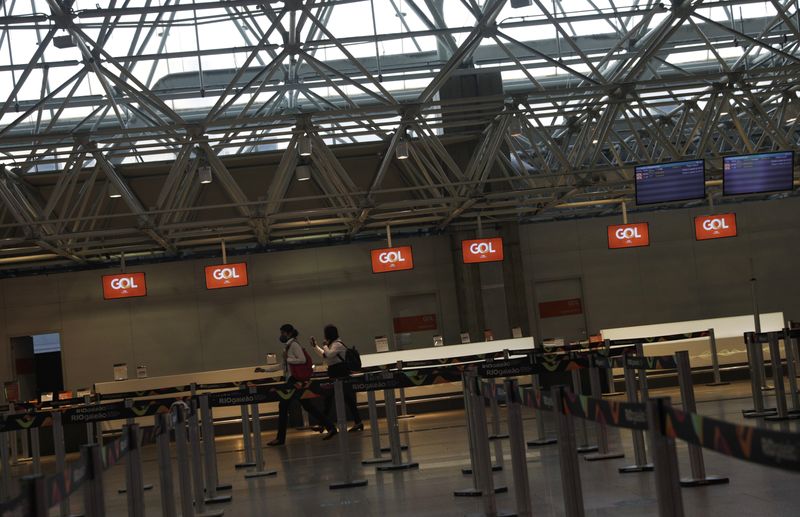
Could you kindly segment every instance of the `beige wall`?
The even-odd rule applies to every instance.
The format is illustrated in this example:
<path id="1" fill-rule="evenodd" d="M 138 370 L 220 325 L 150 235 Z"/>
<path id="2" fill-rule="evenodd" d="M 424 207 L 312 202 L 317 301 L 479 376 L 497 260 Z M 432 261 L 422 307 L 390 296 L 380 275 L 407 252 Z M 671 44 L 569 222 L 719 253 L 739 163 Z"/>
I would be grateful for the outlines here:
<path id="1" fill-rule="evenodd" d="M 397 244 L 414 245 L 415 271 L 374 276 L 369 269 L 369 251 L 377 242 L 253 255 L 242 259 L 249 263 L 250 286 L 226 290 L 205 291 L 202 267 L 215 261 L 189 261 L 135 267 L 147 273 L 149 296 L 141 299 L 103 301 L 99 277 L 111 269 L 0 280 L 0 376 L 8 380 L 10 372 L 9 336 L 54 331 L 61 332 L 66 386 L 73 389 L 112 379 L 112 363 L 146 364 L 151 376 L 261 364 L 266 353 L 278 351 L 277 327 L 286 321 L 296 324 L 305 340 L 312 334 L 320 335 L 324 323 L 337 323 L 345 340 L 366 352 L 373 351 L 373 336 L 391 334 L 390 297 L 402 294 L 437 293 L 446 343 L 456 343 L 460 332 L 448 236 L 398 240 Z M 796 266 L 800 251 L 800 198 L 734 205 L 728 210 L 737 212 L 740 237 L 708 242 L 695 242 L 691 218 L 707 209 L 661 211 L 631 215 L 631 221 L 650 221 L 651 247 L 632 250 L 607 250 L 605 226 L 620 222 L 621 216 L 522 226 L 521 233 L 526 284 L 531 322 L 535 329 L 533 281 L 580 276 L 583 280 L 584 298 L 590 333 L 602 328 L 746 314 L 752 310 L 749 281 L 751 257 L 759 283 L 761 312 L 783 311 L 788 318 L 800 319 L 800 278 Z M 481 266 L 490 285 L 503 281 L 487 266 Z M 487 307 L 496 313 L 491 321 L 502 319 L 506 307 Z M 510 337 L 494 328 L 497 339 Z M 495 305 L 504 303 L 500 296 L 494 296 Z"/>
<path id="2" fill-rule="evenodd" d="M 750 288 L 751 258 L 758 282 L 759 304 L 761 313 L 783 311 L 788 319 L 800 320 L 800 274 L 797 265 L 800 254 L 800 198 L 755 202 L 715 208 L 713 213 L 736 212 L 739 237 L 709 241 L 694 241 L 693 216 L 710 214 L 708 207 L 685 210 L 657 211 L 631 214 L 630 222 L 650 222 L 651 245 L 647 248 L 607 250 L 606 225 L 622 223 L 621 216 L 530 225 L 521 228 L 531 322 L 535 324 L 533 283 L 537 280 L 582 277 L 584 300 L 590 333 L 606 328 L 747 314 L 752 314 L 752 300 Z"/>
<path id="3" fill-rule="evenodd" d="M 129 268 L 147 273 L 148 297 L 135 299 L 103 301 L 100 275 L 117 271 L 100 270 L 0 280 L 0 340 L 7 343 L 10 336 L 52 331 L 61 332 L 66 389 L 90 386 L 94 382 L 113 380 L 113 363 L 126 362 L 132 375 L 134 365 L 147 364 L 149 376 L 263 364 L 266 353 L 279 351 L 278 328 L 284 322 L 294 323 L 306 341 L 310 335 L 321 336 L 324 323 L 336 323 L 345 341 L 366 352 L 374 350 L 373 337 L 391 333 L 390 295 L 430 292 L 437 293 L 446 340 L 457 342 L 459 330 L 448 238 L 398 240 L 395 245 L 412 244 L 415 264 L 414 271 L 378 275 L 371 273 L 369 250 L 381 244 L 370 243 L 232 257 L 231 261 L 247 261 L 250 280 L 248 287 L 209 291 L 204 288 L 203 267 L 219 260 L 177 262 Z M 6 344 L 0 356 L 0 372 L 5 380 L 10 376 L 10 350 Z"/>

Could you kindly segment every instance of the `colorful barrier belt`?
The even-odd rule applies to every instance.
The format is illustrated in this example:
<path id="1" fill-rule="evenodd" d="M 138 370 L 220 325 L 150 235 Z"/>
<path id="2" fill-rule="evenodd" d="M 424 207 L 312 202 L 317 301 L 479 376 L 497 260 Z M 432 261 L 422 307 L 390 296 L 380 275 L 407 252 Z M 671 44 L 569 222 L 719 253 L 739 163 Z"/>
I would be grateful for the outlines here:
<path id="1" fill-rule="evenodd" d="M 84 456 L 78 460 L 69 463 L 65 466 L 64 470 L 48 476 L 44 480 L 44 486 L 48 499 L 47 503 L 49 508 L 59 504 L 80 488 L 88 478 L 88 471 Z"/>
<path id="2" fill-rule="evenodd" d="M 612 340 L 610 342 L 612 346 L 626 345 L 642 343 L 651 343 L 675 341 L 705 337 L 710 337 L 710 330 L 702 330 L 693 332 L 664 335 L 638 338 L 627 338 Z"/>
<path id="3" fill-rule="evenodd" d="M 182 398 L 164 398 L 147 400 L 125 401 L 84 406 L 75 408 L 70 408 L 62 411 L 62 421 L 65 425 L 72 424 L 96 422 L 151 416 L 160 413 L 167 413 L 173 403 L 184 400 Z"/>
<path id="4" fill-rule="evenodd" d="M 677 364 L 673 355 L 658 356 L 636 356 L 627 354 L 623 356 L 622 363 L 625 368 L 643 370 L 670 369 L 677 369 Z"/>
<path id="5" fill-rule="evenodd" d="M 0 432 L 23 430 L 40 427 L 50 426 L 52 423 L 51 412 L 44 411 L 27 413 L 15 415 L 10 415 L 0 419 Z"/>
<path id="6" fill-rule="evenodd" d="M 668 437 L 677 438 L 731 457 L 785 470 L 800 471 L 800 434 L 783 432 L 731 423 L 713 418 L 685 412 L 670 406 L 665 406 L 662 419 L 663 433 Z"/>
<path id="7" fill-rule="evenodd" d="M 630 429 L 647 430 L 648 426 L 645 404 L 639 403 L 619 402 L 593 398 L 588 396 L 576 394 L 567 390 L 563 399 L 562 413 L 612 426 Z"/>

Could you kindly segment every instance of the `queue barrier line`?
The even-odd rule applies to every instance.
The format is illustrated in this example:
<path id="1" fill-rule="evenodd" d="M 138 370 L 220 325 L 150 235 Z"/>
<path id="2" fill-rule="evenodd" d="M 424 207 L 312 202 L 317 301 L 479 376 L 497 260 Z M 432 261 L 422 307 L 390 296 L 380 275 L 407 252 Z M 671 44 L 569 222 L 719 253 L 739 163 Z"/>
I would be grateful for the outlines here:
<path id="1" fill-rule="evenodd" d="M 589 368 L 592 356 L 596 357 L 600 365 L 606 357 L 601 351 L 574 354 L 536 357 L 532 354 L 525 357 L 480 362 L 453 363 L 425 368 L 396 370 L 391 372 L 397 376 L 397 388 L 410 388 L 429 385 L 459 382 L 464 369 L 477 364 L 484 372 L 482 376 L 495 378 L 513 376 L 567 372 Z M 185 400 L 190 397 L 166 397 L 162 398 L 85 404 L 60 410 L 64 424 L 82 424 L 151 416 L 160 413 L 167 413 L 173 403 Z M 239 406 L 243 404 L 276 402 L 291 397 L 295 388 L 287 387 L 286 382 L 272 382 L 268 383 L 248 384 L 235 383 L 237 390 L 208 393 L 211 407 L 222 407 Z M 51 425 L 51 411 L 39 411 L 6 416 L 0 419 L 0 432 L 23 430 Z M 638 368 L 647 369 L 675 368 L 674 358 L 667 356 L 641 357 L 626 355 L 624 360 Z M 304 389 L 303 398 L 314 398 L 322 396 L 333 388 L 331 381 L 326 377 L 312 379 L 297 387 Z M 378 372 L 361 372 L 348 379 L 357 391 L 370 391 L 364 383 Z M 227 383 L 212 385 L 217 389 Z"/>
<path id="2" fill-rule="evenodd" d="M 614 349 L 615 355 L 617 350 L 623 350 L 637 343 L 652 343 L 682 340 L 711 336 L 709 329 L 695 332 L 657 336 L 611 340 L 601 342 L 573 345 L 544 345 L 538 348 L 509 350 L 510 355 L 531 354 L 538 356 L 566 354 L 577 352 L 595 352 L 604 347 Z M 135 391 L 99 394 L 94 395 L 99 400 L 114 400 L 133 399 L 191 392 L 191 384 L 177 386 Z M 479 354 L 454 358 L 401 362 L 403 368 L 416 368 L 433 367 L 482 361 L 488 356 L 500 356 L 503 352 L 492 352 L 485 354 Z M 28 410 L 41 410 L 85 403 L 83 397 L 41 403 L 15 402 L 14 406 Z M 199 390 L 211 390 L 243 387 L 271 383 L 266 379 L 252 379 L 252 380 L 199 384 L 195 387 Z M 363 369 L 363 373 L 376 373 L 385 369 L 393 369 L 398 366 L 395 363 Z M 800 329 L 791 329 L 791 337 L 800 337 Z"/>
<path id="3" fill-rule="evenodd" d="M 800 433 L 785 432 L 733 423 L 684 411 L 666 404 L 661 407 L 659 432 L 668 438 L 681 440 L 716 452 L 726 456 L 779 469 L 800 472 Z M 642 403 L 617 402 L 580 395 L 565 390 L 563 405 L 559 410 L 562 414 L 603 423 L 610 426 L 635 430 L 649 430 L 647 420 L 647 405 Z M 521 388 L 520 399 L 524 405 L 538 410 L 555 411 L 552 396 L 548 393 L 530 388 Z"/>
<path id="4" fill-rule="evenodd" d="M 671 334 L 638 338 L 625 338 L 610 340 L 612 346 L 617 345 L 633 345 L 639 343 L 647 344 L 692 339 L 706 337 L 710 337 L 710 330 L 702 330 L 692 332 Z"/>
<path id="5" fill-rule="evenodd" d="M 800 433 L 792 433 L 748 426 L 686 412 L 668 405 L 664 411 L 661 432 L 672 439 L 676 438 L 722 454 L 742 460 L 785 470 L 800 472 Z"/>

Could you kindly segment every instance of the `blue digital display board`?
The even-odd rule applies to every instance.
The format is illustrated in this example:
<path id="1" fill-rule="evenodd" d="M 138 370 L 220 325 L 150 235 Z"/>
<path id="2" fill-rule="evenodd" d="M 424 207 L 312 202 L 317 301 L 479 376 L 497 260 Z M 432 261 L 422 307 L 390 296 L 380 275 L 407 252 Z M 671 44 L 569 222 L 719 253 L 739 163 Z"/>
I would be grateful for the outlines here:
<path id="1" fill-rule="evenodd" d="M 793 151 L 788 151 L 728 157 L 723 158 L 723 195 L 740 195 L 792 190 L 793 186 L 793 173 L 794 155 Z"/>
<path id="2" fill-rule="evenodd" d="M 705 198 L 705 167 L 703 159 L 641 166 L 635 168 L 636 201 L 638 205 L 701 199 Z"/>

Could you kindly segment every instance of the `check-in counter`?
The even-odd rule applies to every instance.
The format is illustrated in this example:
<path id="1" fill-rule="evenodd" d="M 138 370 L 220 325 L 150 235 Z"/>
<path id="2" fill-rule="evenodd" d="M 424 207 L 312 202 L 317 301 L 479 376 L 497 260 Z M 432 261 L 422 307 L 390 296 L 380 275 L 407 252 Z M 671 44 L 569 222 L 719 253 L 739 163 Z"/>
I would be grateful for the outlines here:
<path id="1" fill-rule="evenodd" d="M 677 335 L 714 329 L 720 367 L 730 367 L 747 363 L 747 355 L 743 338 L 744 333 L 754 331 L 754 315 L 726 317 L 606 329 L 601 330 L 602 339 L 616 340 L 644 338 L 644 354 L 650 356 L 671 355 L 680 350 L 687 350 L 690 355 L 690 363 L 693 368 L 711 368 L 711 353 L 708 336 L 682 340 L 673 340 L 662 342 L 654 341 L 648 342 L 647 337 Z M 784 328 L 784 317 L 782 312 L 760 314 L 761 331 L 778 331 Z M 768 349 L 764 353 L 768 358 Z"/>
<path id="2" fill-rule="evenodd" d="M 267 379 L 272 378 L 278 380 L 282 374 L 280 365 L 256 365 L 242 368 L 199 372 L 99 383 L 94 386 L 95 393 L 107 395 L 116 393 L 143 392 L 150 390 L 195 384 L 199 385 L 229 382 L 242 382 Z M 533 348 L 534 344 L 533 337 L 423 348 L 361 355 L 362 367 L 367 368 L 386 366 L 394 367 L 398 361 L 407 362 L 445 360 L 491 353 L 501 353 L 505 350 L 520 350 Z M 460 394 L 461 386 L 457 383 L 447 383 L 410 388 L 407 392 L 407 397 L 427 399 L 450 396 Z M 228 408 L 218 408 L 214 410 L 215 419 L 233 419 L 241 416 L 238 406 Z M 277 403 L 267 403 L 260 406 L 261 414 L 277 413 Z M 123 421 L 113 421 L 102 424 L 106 430 L 121 428 Z M 152 417 L 139 420 L 141 425 L 151 425 Z M 365 402 L 367 396 L 363 393 L 358 393 L 359 402 Z M 324 365 L 315 365 L 315 371 L 325 371 Z M 383 392 L 376 392 L 376 400 L 382 401 Z M 313 351 L 309 351 L 312 357 L 316 357 Z M 163 397 L 175 397 L 174 393 Z M 227 388 L 217 391 L 226 391 L 232 388 Z M 257 372 L 256 368 L 267 371 Z"/>

